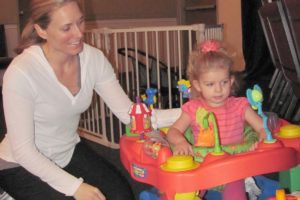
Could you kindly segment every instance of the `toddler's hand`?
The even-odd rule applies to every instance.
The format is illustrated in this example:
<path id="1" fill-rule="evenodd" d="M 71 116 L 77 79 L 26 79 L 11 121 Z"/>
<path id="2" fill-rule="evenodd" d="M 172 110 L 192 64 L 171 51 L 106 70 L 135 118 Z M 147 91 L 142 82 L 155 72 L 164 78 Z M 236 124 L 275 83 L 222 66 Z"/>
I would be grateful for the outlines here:
<path id="1" fill-rule="evenodd" d="M 173 151 L 173 155 L 191 155 L 193 156 L 194 154 L 192 146 L 186 141 L 182 141 L 180 142 L 176 144 L 175 143 L 175 147 Z"/>
<path id="2" fill-rule="evenodd" d="M 255 142 L 249 149 L 248 151 L 252 151 L 256 150 L 256 149 L 258 146 L 259 142 Z"/>

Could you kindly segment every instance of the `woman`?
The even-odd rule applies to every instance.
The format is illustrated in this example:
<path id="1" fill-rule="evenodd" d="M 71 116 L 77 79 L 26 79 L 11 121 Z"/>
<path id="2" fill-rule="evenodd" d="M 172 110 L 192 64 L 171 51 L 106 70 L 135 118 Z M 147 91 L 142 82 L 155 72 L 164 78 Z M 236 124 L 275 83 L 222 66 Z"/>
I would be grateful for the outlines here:
<path id="1" fill-rule="evenodd" d="M 17 50 L 20 54 L 14 59 L 4 75 L 3 94 L 4 110 L 7 127 L 7 132 L 6 136 L 0 145 L 0 186 L 16 199 L 86 199 L 97 199 L 101 200 L 108 199 L 116 200 L 121 199 L 127 200 L 134 199 L 129 185 L 117 170 L 88 148 L 80 139 L 76 131 L 81 113 L 88 108 L 91 102 L 92 96 L 94 90 L 98 93 L 113 112 L 123 123 L 128 123 L 130 119 L 128 113 L 129 109 L 132 104 L 120 86 L 110 64 L 101 51 L 88 45 L 83 42 L 84 18 L 78 0 L 32 0 L 31 5 L 31 17 L 22 34 L 22 40 Z M 180 112 L 168 111 L 157 111 L 158 126 L 168 125 L 175 120 Z"/>

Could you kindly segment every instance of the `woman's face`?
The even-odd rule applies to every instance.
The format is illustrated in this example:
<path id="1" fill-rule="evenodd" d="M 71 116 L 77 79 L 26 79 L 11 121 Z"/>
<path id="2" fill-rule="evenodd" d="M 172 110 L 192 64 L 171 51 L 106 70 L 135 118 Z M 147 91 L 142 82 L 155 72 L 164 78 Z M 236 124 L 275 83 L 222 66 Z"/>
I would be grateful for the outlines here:
<path id="1" fill-rule="evenodd" d="M 83 15 L 78 6 L 76 2 L 71 2 L 66 4 L 60 8 L 54 11 L 50 17 L 50 22 L 47 28 L 44 30 L 39 27 L 40 26 L 36 27 L 37 31 L 40 36 L 46 40 L 46 44 L 49 51 L 53 52 L 60 53 L 67 55 L 76 55 L 82 51 L 83 47 L 83 33 L 85 26 L 84 19 Z"/>

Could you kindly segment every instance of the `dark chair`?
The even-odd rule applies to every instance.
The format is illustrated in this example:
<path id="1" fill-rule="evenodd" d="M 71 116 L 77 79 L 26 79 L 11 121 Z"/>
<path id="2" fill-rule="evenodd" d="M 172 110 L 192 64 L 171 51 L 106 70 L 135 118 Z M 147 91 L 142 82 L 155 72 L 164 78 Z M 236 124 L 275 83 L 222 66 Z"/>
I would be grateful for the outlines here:
<path id="1" fill-rule="evenodd" d="M 298 100 L 299 98 L 300 100 L 300 9 L 299 11 L 300 5 L 300 1 L 298 0 L 279 0 L 277 3 L 281 18 L 282 18 L 284 27 L 288 38 L 288 43 L 291 49 L 293 49 L 292 54 L 295 68 L 292 74 L 288 77 L 289 81 L 290 82 L 294 93 Z M 294 116 L 293 121 L 299 122 L 300 120 L 300 109 L 298 106 L 298 110 L 297 110 L 295 115 Z M 291 102 L 292 105 L 296 101 L 294 98 Z"/>
<path id="2" fill-rule="evenodd" d="M 286 21 L 284 24 L 286 24 L 285 29 L 290 32 L 291 36 L 291 42 L 288 44 L 292 45 L 295 49 L 295 53 L 296 53 L 295 57 L 299 64 L 300 62 L 300 34 L 299 36 L 300 30 L 300 1 L 298 0 L 280 0 L 279 2 L 278 0 L 278 5 L 279 11 L 282 17 L 282 19 Z M 296 69 L 298 78 L 300 81 L 300 68 Z"/>
<path id="3" fill-rule="evenodd" d="M 289 44 L 293 45 L 295 49 L 295 60 L 297 60 L 299 64 L 300 63 L 300 9 L 299 11 L 300 5 L 300 1 L 298 0 L 280 0 L 278 3 L 279 10 L 282 16 L 284 17 L 283 20 L 286 20 L 286 24 L 285 28 L 286 30 L 290 30 L 291 36 L 291 41 Z M 300 98 L 300 89 L 299 85 L 300 79 L 300 69 L 298 64 L 298 68 L 296 68 L 297 74 L 298 79 L 295 82 L 293 88 L 295 88 L 295 93 L 298 98 Z M 298 109 L 294 117 L 294 121 L 298 121 L 299 123 L 300 115 L 300 109 Z"/>
<path id="4" fill-rule="evenodd" d="M 284 76 L 278 53 L 277 47 L 274 40 L 272 33 L 272 30 L 269 24 L 268 18 L 272 13 L 279 14 L 277 8 L 275 4 L 272 4 L 264 5 L 268 3 L 264 3 L 262 7 L 259 10 L 259 15 L 262 26 L 270 53 L 271 58 L 273 63 L 276 68 L 272 78 L 270 82 L 269 87 L 271 88 L 269 96 L 270 110 L 274 112 L 278 112 L 281 107 L 282 103 L 281 99 L 285 98 L 287 96 L 283 95 L 282 95 L 284 88 L 289 86 L 289 85 Z"/>
<path id="5" fill-rule="evenodd" d="M 280 12 L 278 2 L 273 2 L 271 3 L 264 3 L 262 7 L 259 10 L 259 14 L 272 59 L 273 62 L 276 67 L 272 88 L 270 96 L 271 102 L 270 100 L 271 105 L 270 110 L 289 120 L 293 119 L 295 115 L 295 110 L 297 111 L 299 108 L 299 82 L 297 76 L 297 68 L 299 67 L 299 63 L 296 59 L 295 54 L 295 49 L 291 43 L 291 35 L 290 31 L 286 28 L 287 24 Z"/>
<path id="6" fill-rule="evenodd" d="M 297 11 L 293 12 L 289 12 L 291 8 L 289 7 L 294 6 L 299 6 L 300 4 L 291 4 L 295 1 L 290 1 L 286 0 L 286 1 L 277 1 L 276 4 L 277 4 L 281 19 L 282 19 L 282 23 L 286 36 L 287 40 L 281 41 L 280 41 L 278 37 L 278 45 L 283 45 L 283 43 L 287 44 L 290 50 L 287 55 L 285 49 L 279 49 L 279 50 L 282 54 L 282 58 L 283 66 L 285 73 L 287 77 L 292 83 L 297 85 L 300 86 L 300 64 L 298 56 L 299 49 L 297 49 L 297 40 L 300 37 L 296 35 L 300 33 L 299 20 L 300 19 L 296 20 L 300 15 L 295 14 L 293 18 L 290 14 L 288 17 L 287 12 L 292 13 L 300 12 L 299 11 L 299 7 L 296 7 Z M 275 38 L 277 34 L 275 33 Z M 285 4 L 281 3 L 285 2 Z M 279 47 L 283 47 L 285 46 L 281 46 Z"/>
<path id="7" fill-rule="evenodd" d="M 278 54 L 275 43 L 273 39 L 271 29 L 268 23 L 268 17 L 271 13 L 276 12 L 276 7 L 272 6 L 274 5 L 270 5 L 268 6 L 263 6 L 259 11 L 259 15 L 262 26 L 265 36 L 268 47 L 270 51 L 271 60 L 276 68 L 272 78 L 269 84 L 269 88 L 271 88 L 269 96 L 269 102 L 271 105 L 269 106 L 271 111 L 277 111 L 274 109 L 278 108 L 277 104 L 278 104 L 280 96 L 281 93 L 284 87 L 287 83 L 284 77 L 280 63 Z M 263 1 L 263 5 L 267 4 Z"/>
<path id="8" fill-rule="evenodd" d="M 299 123 L 300 119 L 300 96 L 299 61 L 297 57 L 297 52 L 295 40 L 293 37 L 293 34 L 300 35 L 299 28 L 297 31 L 291 29 L 288 23 L 287 15 L 284 7 L 283 2 L 287 2 L 290 0 L 280 0 L 278 1 L 274 1 L 270 3 L 264 3 L 262 7 L 259 10 L 259 12 L 264 29 L 265 36 L 269 42 L 269 49 L 272 55 L 277 54 L 278 58 L 275 58 L 274 63 L 278 68 L 283 75 L 286 81 L 284 88 L 279 94 L 279 99 L 282 104 L 279 110 L 280 117 L 283 117 L 294 123 Z M 291 180 L 292 172 L 285 173 L 280 172 L 279 177 L 280 184 L 283 185 L 287 189 L 291 190 Z M 293 8 L 299 12 L 299 5 Z M 283 178 L 286 180 L 282 182 Z"/>

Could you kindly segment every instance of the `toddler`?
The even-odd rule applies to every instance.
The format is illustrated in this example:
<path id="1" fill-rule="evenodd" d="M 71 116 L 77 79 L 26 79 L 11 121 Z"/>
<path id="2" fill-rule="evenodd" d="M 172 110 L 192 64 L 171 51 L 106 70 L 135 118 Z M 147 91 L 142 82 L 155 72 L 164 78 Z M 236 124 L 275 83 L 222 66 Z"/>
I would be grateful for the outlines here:
<path id="1" fill-rule="evenodd" d="M 263 121 L 249 105 L 246 97 L 236 97 L 232 96 L 236 83 L 236 79 L 233 72 L 233 60 L 217 40 L 208 40 L 200 44 L 198 49 L 192 52 L 189 59 L 189 63 L 187 73 L 191 86 L 191 96 L 189 101 L 182 106 L 182 113 L 178 120 L 171 126 L 167 134 L 167 138 L 170 144 L 174 146 L 173 155 L 194 155 L 192 146 L 185 138 L 184 133 L 188 127 L 191 127 L 193 133 L 194 141 L 199 137 L 201 129 L 197 120 L 197 110 L 201 108 L 214 113 L 217 122 L 219 133 L 219 137 L 221 145 L 239 144 L 243 142 L 243 134 L 245 123 L 248 123 L 256 132 L 260 133 L 261 137 L 264 136 Z M 222 194 L 222 199 L 229 200 L 246 200 L 246 196 L 244 180 L 240 180 L 225 185 Z"/>

